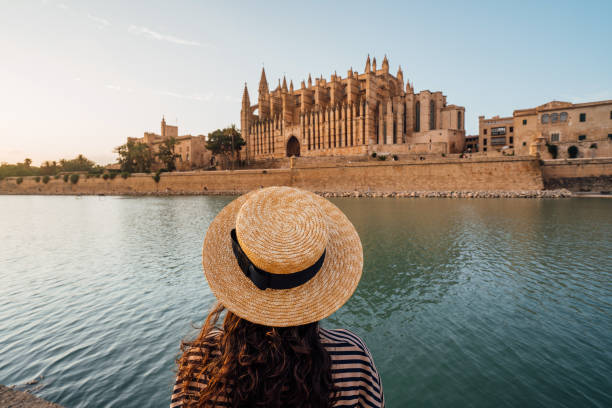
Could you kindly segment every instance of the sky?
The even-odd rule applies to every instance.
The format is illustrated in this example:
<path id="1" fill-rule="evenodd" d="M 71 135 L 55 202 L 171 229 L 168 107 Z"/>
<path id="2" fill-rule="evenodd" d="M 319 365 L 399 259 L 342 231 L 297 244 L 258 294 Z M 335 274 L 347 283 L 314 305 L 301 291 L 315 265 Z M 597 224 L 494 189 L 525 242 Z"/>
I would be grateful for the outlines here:
<path id="1" fill-rule="evenodd" d="M 35 164 L 83 155 L 103 165 L 117 160 L 113 148 L 148 131 L 159 132 L 161 118 L 179 126 L 179 134 L 205 134 L 232 124 L 239 126 L 243 85 L 247 82 L 252 104 L 256 103 L 258 83 L 263 65 L 272 89 L 284 75 L 297 86 L 310 74 L 327 78 L 335 72 L 344 77 L 349 68 L 363 72 L 368 53 L 380 63 L 386 53 L 393 74 L 401 64 L 404 76 L 414 84 L 416 93 L 425 89 L 444 92 L 448 103 L 466 106 L 466 133 L 478 134 L 478 116 L 511 115 L 514 109 L 533 107 L 552 100 L 576 102 L 612 99 L 612 1 L 434 1 L 213 1 L 154 1 L 0 0 L 0 162 L 16 163 L 30 157 Z"/>

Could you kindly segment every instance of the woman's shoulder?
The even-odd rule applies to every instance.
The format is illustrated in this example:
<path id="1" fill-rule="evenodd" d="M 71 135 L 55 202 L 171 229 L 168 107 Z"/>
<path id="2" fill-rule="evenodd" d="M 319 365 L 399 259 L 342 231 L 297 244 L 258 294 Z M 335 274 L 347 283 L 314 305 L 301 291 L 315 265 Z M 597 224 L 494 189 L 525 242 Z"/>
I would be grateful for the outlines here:
<path id="1" fill-rule="evenodd" d="M 339 346 L 339 345 L 356 347 L 362 350 L 367 351 L 367 347 L 364 341 L 356 334 L 346 329 L 328 329 L 320 328 L 319 333 L 323 346 Z"/>

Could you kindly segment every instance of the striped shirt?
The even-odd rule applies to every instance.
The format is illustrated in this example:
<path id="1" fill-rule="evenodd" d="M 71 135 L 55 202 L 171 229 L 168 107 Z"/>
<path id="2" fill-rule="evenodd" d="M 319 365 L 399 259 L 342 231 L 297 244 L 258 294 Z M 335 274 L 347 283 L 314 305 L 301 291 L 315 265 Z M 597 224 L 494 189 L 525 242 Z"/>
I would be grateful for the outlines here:
<path id="1" fill-rule="evenodd" d="M 332 361 L 332 379 L 338 392 L 335 407 L 384 408 L 384 399 L 381 381 L 372 357 L 364 342 L 355 334 L 345 329 L 327 330 L 319 327 L 319 334 L 321 343 L 328 352 Z M 170 408 L 182 407 L 186 400 L 195 398 L 206 385 L 194 378 L 190 379 L 187 393 L 182 392 L 180 384 L 178 380 L 174 387 Z M 198 352 L 190 354 L 189 360 L 193 363 L 198 364 Z M 222 402 L 217 406 L 226 406 Z"/>

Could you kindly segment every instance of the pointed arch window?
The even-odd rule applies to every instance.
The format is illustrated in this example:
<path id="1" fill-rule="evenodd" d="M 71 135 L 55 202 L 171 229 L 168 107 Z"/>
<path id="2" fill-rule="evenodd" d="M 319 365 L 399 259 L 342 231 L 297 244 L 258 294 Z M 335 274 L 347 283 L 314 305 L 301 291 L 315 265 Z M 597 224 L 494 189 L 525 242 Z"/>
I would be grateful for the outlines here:
<path id="1" fill-rule="evenodd" d="M 429 126 L 430 130 L 435 129 L 436 120 L 435 113 L 435 104 L 434 100 L 431 100 L 430 103 L 430 121 Z"/>
<path id="2" fill-rule="evenodd" d="M 463 112 L 459 111 L 457 113 L 457 126 L 458 130 L 461 130 L 462 128 L 462 113 Z"/>

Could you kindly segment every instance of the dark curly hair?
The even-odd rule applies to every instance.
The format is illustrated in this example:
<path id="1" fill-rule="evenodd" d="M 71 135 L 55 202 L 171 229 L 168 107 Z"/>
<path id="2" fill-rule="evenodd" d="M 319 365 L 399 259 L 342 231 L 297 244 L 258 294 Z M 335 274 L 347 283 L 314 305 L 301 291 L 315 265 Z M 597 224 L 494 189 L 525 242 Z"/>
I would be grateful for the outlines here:
<path id="1" fill-rule="evenodd" d="M 233 408 L 244 407 L 297 407 L 306 408 L 333 407 L 337 394 L 331 375 L 331 358 L 321 343 L 318 331 L 318 322 L 300 326 L 286 327 L 271 327 L 252 323 L 239 317 L 228 310 L 223 321 L 222 328 L 217 328 L 217 322 L 225 308 L 218 303 L 210 313 L 196 340 L 181 343 L 182 356 L 177 360 L 178 370 L 177 383 L 185 394 L 192 397 L 184 401 L 184 407 L 215 407 L 215 401 L 223 401 Z M 207 384 L 195 393 L 188 382 L 195 380 Z"/>

